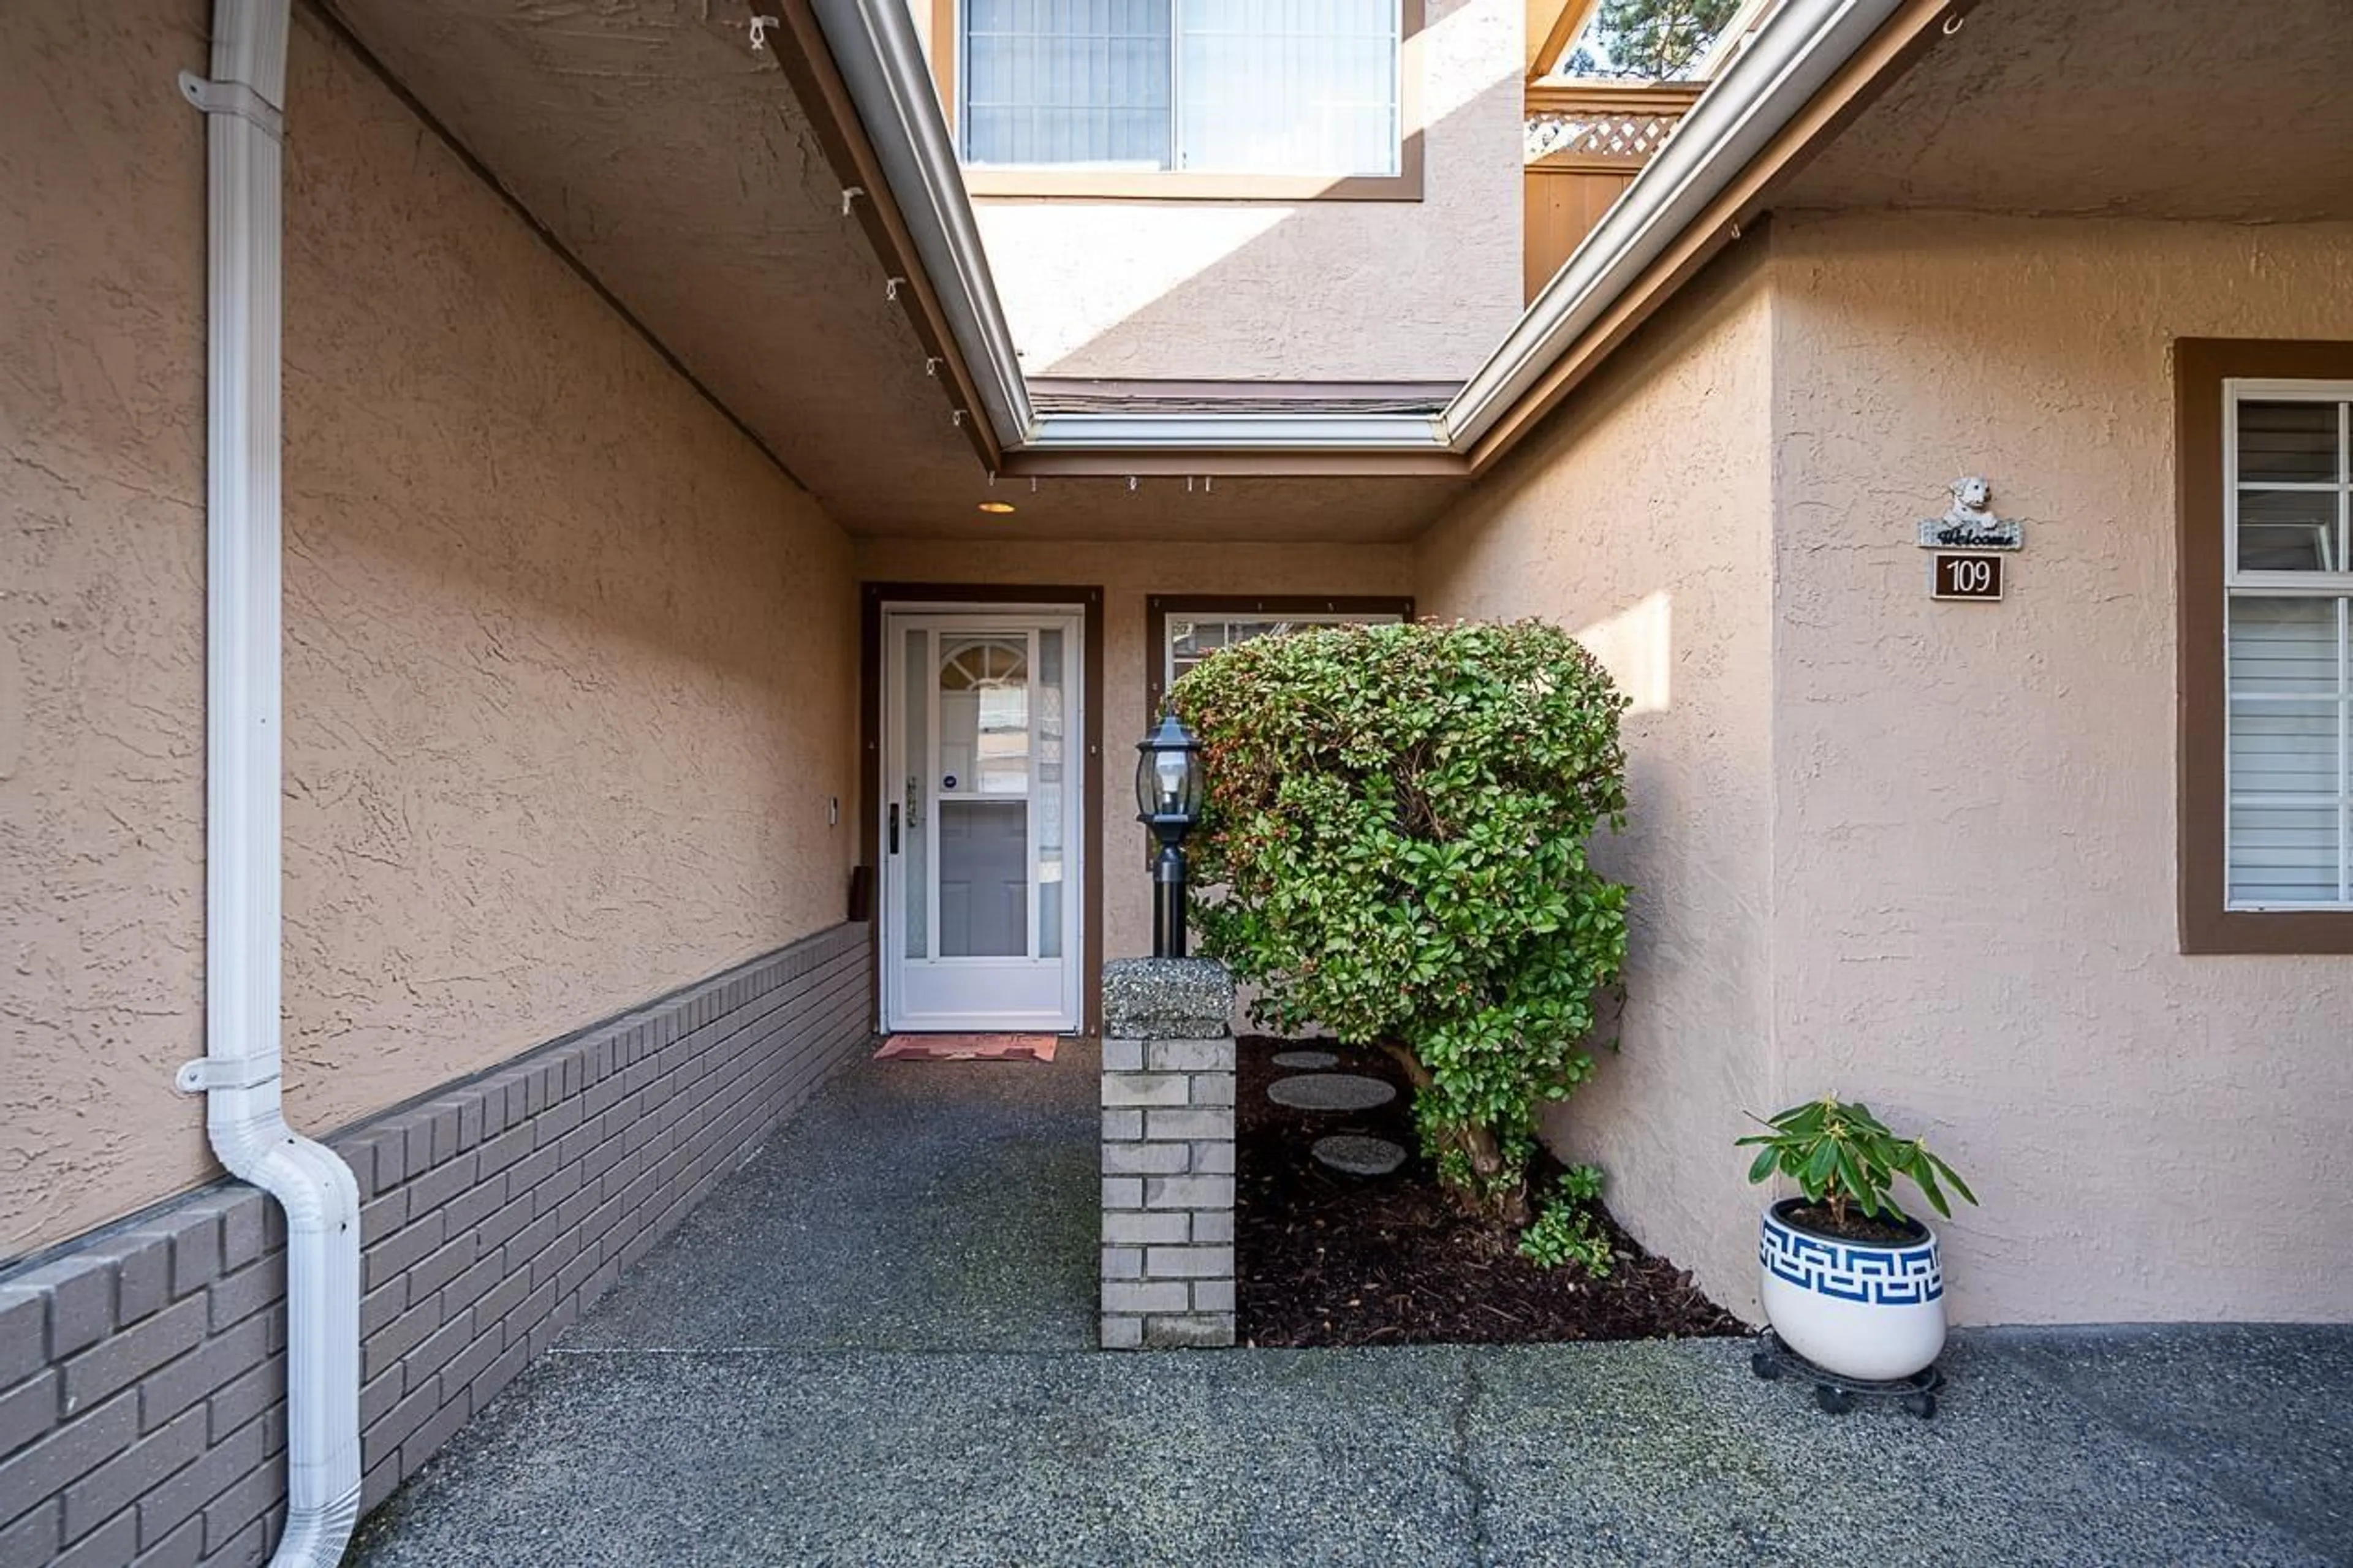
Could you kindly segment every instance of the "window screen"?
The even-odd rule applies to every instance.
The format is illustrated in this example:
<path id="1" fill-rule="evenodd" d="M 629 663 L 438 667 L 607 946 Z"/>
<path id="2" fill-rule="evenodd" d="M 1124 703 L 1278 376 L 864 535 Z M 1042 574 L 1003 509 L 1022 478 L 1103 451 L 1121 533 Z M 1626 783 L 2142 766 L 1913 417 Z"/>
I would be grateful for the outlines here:
<path id="1" fill-rule="evenodd" d="M 966 0 L 960 30 L 963 153 L 969 164 L 1338 176 L 1395 174 L 1399 165 L 1399 0 Z"/>

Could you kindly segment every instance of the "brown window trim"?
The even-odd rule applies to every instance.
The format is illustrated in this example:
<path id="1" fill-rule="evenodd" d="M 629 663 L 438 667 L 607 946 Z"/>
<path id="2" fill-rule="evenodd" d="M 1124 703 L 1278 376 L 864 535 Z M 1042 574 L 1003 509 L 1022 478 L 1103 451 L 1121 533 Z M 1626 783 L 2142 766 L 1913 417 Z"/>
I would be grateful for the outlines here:
<path id="1" fill-rule="evenodd" d="M 1146 632 L 1145 689 L 1148 721 L 1160 715 L 1165 694 L 1166 623 L 1171 614 L 1212 616 L 1310 615 L 1394 616 L 1409 623 L 1414 618 L 1414 600 L 1404 596 L 1169 595 L 1146 597 Z"/>
<path id="2" fill-rule="evenodd" d="M 2353 954 L 2353 910 L 2235 911 L 2227 908 L 2225 746 L 2227 712 L 2224 636 L 2222 388 L 2227 378 L 2353 380 L 2353 342 L 2182 338 L 2174 346 L 2177 469 L 2179 937 L 2183 953 Z"/>
<path id="3" fill-rule="evenodd" d="M 1105 172 L 1039 168 L 964 168 L 966 193 L 976 199 L 1210 201 L 1228 202 L 1420 202 L 1424 193 L 1424 132 L 1421 85 L 1425 0 L 1401 0 L 1398 84 L 1400 145 L 1397 174 L 1350 176 L 1235 174 L 1172 171 Z M 956 108 L 957 0 L 933 0 L 927 11 L 918 8 L 919 22 L 925 23 L 930 61 L 953 141 L 961 146 Z"/>
<path id="4" fill-rule="evenodd" d="M 1101 975 L 1103 952 L 1103 851 L 1109 841 L 1103 792 L 1103 711 L 1104 634 L 1103 591 L 1100 586 L 895 582 L 868 582 L 861 585 L 860 686 L 860 869 L 871 899 L 869 1016 L 878 1026 L 881 957 L 880 788 L 883 607 L 887 604 L 938 605 L 944 608 L 972 604 L 1075 605 L 1082 614 L 1083 760 L 1082 787 L 1088 813 L 1081 962 L 1082 968 L 1082 1034 L 1099 1035 L 1102 1019 Z"/>

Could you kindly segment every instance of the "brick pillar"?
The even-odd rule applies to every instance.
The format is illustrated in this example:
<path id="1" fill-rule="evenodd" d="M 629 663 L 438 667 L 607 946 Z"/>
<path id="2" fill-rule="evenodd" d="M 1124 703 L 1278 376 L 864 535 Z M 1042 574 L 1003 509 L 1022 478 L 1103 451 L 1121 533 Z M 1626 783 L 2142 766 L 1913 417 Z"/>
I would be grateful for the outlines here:
<path id="1" fill-rule="evenodd" d="M 1236 1044 L 1229 1026 L 1235 988 L 1223 968 L 1210 961 L 1128 959 L 1106 963 L 1103 979 L 1103 1112 L 1102 1343 L 1105 1349 L 1230 1346 L 1235 1337 L 1234 1213 Z"/>

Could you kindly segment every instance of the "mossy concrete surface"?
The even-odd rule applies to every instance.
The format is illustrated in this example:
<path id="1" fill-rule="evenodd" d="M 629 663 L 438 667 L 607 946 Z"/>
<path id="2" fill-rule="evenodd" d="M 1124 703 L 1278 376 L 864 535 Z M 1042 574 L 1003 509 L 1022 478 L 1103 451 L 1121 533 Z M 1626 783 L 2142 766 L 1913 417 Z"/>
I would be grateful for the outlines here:
<path id="1" fill-rule="evenodd" d="M 2353 1559 L 2353 1328 L 2245 1327 L 1984 1331 L 1956 1336 L 1942 1412 L 1925 1424 L 1889 1404 L 1824 1416 L 1798 1384 L 1754 1381 L 1741 1342 L 1115 1355 L 1095 1353 L 1094 1053 L 1070 1047 L 1050 1068 L 1018 1063 L 872 1064 L 845 1076 L 364 1526 L 351 1560 L 368 1568 L 778 1563 L 2329 1563 Z"/>

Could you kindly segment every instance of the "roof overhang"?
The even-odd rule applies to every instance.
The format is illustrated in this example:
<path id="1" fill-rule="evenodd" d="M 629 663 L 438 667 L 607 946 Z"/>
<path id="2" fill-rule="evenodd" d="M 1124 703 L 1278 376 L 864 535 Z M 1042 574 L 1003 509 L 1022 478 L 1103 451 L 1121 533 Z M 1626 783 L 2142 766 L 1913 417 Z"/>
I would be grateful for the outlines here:
<path id="1" fill-rule="evenodd" d="M 919 33 L 906 5 L 860 0 L 807 0 L 856 122 L 840 126 L 856 167 L 871 168 L 888 191 L 870 192 L 884 221 L 869 226 L 894 265 L 919 275 L 921 315 L 932 321 L 977 444 L 993 469 L 1021 474 L 1131 472 L 1466 473 L 1482 468 L 1509 447 L 1698 268 L 1765 211 L 1773 190 L 1920 51 L 1957 26 L 1973 0 L 1786 0 L 1688 111 L 1675 133 L 1538 295 L 1500 346 L 1436 416 L 1317 412 L 1040 414 L 1023 377 Z"/>
<path id="2" fill-rule="evenodd" d="M 1598 7 L 1599 0 L 1525 0 L 1526 79 L 1533 83 L 1553 70 L 1568 52 Z"/>

